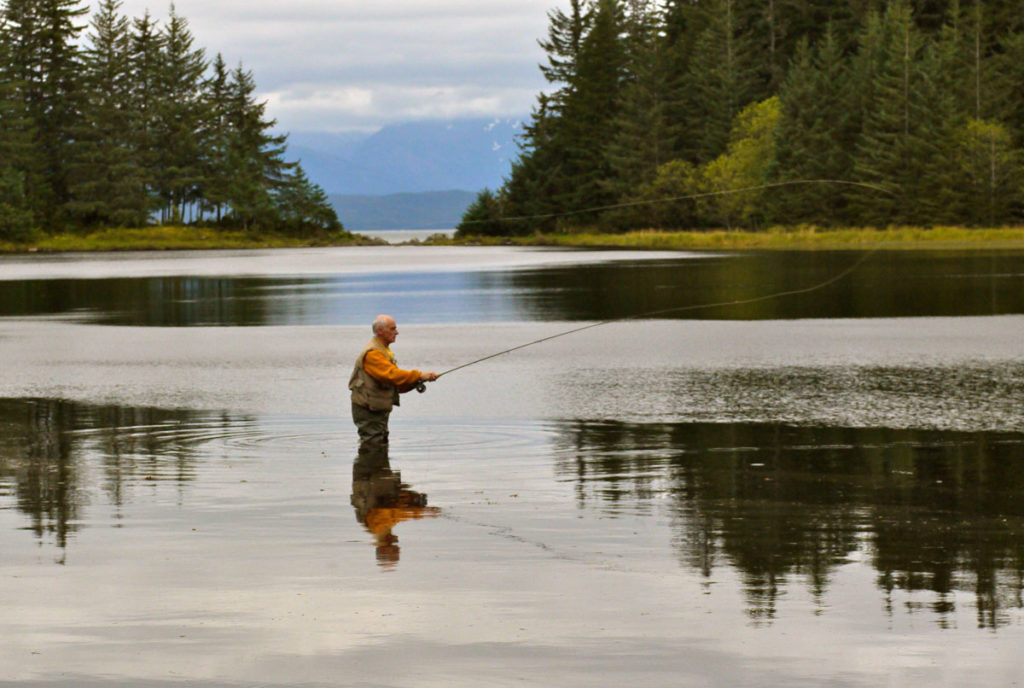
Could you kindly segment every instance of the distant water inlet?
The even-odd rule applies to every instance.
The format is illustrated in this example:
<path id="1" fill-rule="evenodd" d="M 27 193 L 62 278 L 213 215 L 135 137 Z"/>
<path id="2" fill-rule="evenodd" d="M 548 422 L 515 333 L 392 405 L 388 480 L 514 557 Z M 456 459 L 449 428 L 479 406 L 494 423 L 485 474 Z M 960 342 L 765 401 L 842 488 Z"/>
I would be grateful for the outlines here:
<path id="1" fill-rule="evenodd" d="M 415 241 L 423 241 L 434 235 L 439 235 L 449 237 L 454 235 L 454 229 L 391 229 L 387 230 L 360 230 L 358 233 L 375 238 L 382 239 L 390 244 L 397 244 Z"/>

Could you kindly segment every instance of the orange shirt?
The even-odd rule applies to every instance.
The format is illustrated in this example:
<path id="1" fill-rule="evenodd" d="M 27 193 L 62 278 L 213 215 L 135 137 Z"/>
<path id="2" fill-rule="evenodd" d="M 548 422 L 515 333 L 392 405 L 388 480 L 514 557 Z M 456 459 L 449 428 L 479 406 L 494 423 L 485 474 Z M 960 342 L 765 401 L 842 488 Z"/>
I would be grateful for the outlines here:
<path id="1" fill-rule="evenodd" d="M 363 369 L 371 376 L 380 382 L 396 386 L 400 392 L 405 392 L 412 388 L 420 378 L 421 374 L 420 370 L 401 370 L 382 352 L 377 350 L 370 350 L 365 356 L 363 362 Z"/>
<path id="2" fill-rule="evenodd" d="M 404 521 L 435 517 L 439 515 L 440 509 L 436 507 L 396 507 L 394 508 L 378 508 L 372 509 L 367 513 L 365 524 L 367 530 L 375 535 L 388 534 L 395 526 Z"/>

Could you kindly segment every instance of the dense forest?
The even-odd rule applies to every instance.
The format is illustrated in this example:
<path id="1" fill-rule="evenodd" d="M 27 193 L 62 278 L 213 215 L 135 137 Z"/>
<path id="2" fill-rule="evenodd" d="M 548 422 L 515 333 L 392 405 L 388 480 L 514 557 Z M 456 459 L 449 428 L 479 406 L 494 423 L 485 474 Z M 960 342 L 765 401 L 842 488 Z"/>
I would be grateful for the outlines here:
<path id="1" fill-rule="evenodd" d="M 322 189 L 311 183 L 297 163 L 285 161 L 286 137 L 272 133 L 275 122 L 267 118 L 264 104 L 254 99 L 255 79 L 242 65 L 230 69 L 219 54 L 211 61 L 196 43 L 186 20 L 172 9 L 165 23 L 146 15 L 131 20 L 120 13 L 121 0 L 103 0 L 91 17 L 78 0 L 6 0 L 0 4 L 0 239 L 20 239 L 39 231 L 53 233 L 81 231 L 96 227 L 141 226 L 155 222 L 179 224 L 188 222 L 306 236 L 342 229 Z"/>
<path id="2" fill-rule="evenodd" d="M 1024 4 L 1018 0 L 643 0 L 568 0 L 568 7 L 550 11 L 548 34 L 540 43 L 548 56 L 540 69 L 551 86 L 538 97 L 519 155 L 501 189 L 482 191 L 459 225 L 459 234 L 508 235 L 588 227 L 612 231 L 646 228 L 762 228 L 773 225 L 864 226 L 956 224 L 970 226 L 1020 224 L 1024 212 Z"/>

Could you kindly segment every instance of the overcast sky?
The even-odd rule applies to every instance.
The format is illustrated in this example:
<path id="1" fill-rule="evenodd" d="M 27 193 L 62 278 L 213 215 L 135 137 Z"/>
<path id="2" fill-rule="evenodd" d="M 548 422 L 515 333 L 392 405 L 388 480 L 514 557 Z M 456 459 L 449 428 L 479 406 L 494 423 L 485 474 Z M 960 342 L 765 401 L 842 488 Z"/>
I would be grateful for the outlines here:
<path id="1" fill-rule="evenodd" d="M 537 67 L 544 57 L 536 41 L 547 33 L 547 13 L 559 0 L 263 0 L 175 0 L 176 12 L 188 20 L 198 47 L 203 47 L 210 58 L 220 52 L 231 67 L 241 62 L 254 73 L 260 97 L 268 102 L 269 113 L 284 131 L 336 131 L 377 129 L 384 124 L 414 120 L 488 116 L 516 116 L 528 113 L 544 83 Z M 130 17 L 141 16 L 147 8 L 160 21 L 167 18 L 171 2 L 124 0 L 122 11 Z"/>

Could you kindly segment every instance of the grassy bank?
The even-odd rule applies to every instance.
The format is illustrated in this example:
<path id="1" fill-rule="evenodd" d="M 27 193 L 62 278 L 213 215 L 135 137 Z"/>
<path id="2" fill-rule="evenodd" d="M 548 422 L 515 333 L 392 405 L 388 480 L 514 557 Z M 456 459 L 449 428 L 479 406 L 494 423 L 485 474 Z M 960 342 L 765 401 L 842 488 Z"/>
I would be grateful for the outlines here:
<path id="1" fill-rule="evenodd" d="M 438 234 L 421 243 L 433 245 L 506 245 L 684 250 L 836 250 L 878 248 L 900 250 L 1024 249 L 1024 227 L 973 229 L 958 227 L 919 228 L 915 227 L 820 229 L 814 227 L 778 228 L 760 232 L 734 231 L 637 231 L 620 234 L 588 232 L 507 237 L 474 237 L 451 239 Z M 40 235 L 23 242 L 0 241 L 0 253 L 71 252 L 148 250 L 188 250 L 290 248 L 325 246 L 377 245 L 387 243 L 382 240 L 345 232 L 314 239 L 178 226 L 160 226 L 132 229 L 106 229 L 87 234 Z"/>
<path id="2" fill-rule="evenodd" d="M 196 250 L 221 249 L 288 248 L 316 246 L 341 246 L 379 244 L 383 242 L 359 235 L 343 232 L 315 239 L 290 237 L 281 235 L 257 235 L 239 231 L 226 231 L 207 228 L 172 226 L 156 226 L 158 227 L 106 229 L 87 234 L 40 235 L 23 242 L 0 241 L 0 252 L 13 253 L 38 252 L 76 252 L 144 250 Z"/>
<path id="3" fill-rule="evenodd" d="M 593 232 L 541 235 L 508 238 L 476 237 L 443 241 L 432 239 L 431 243 L 584 247 L 684 250 L 742 249 L 753 250 L 832 250 L 879 248 L 897 250 L 990 249 L 1024 249 L 1024 227 L 974 229 L 959 227 L 942 227 L 928 228 L 910 227 L 831 229 L 808 227 L 786 228 L 779 227 L 760 232 L 734 231 L 636 231 L 620 234 L 604 234 Z"/>

